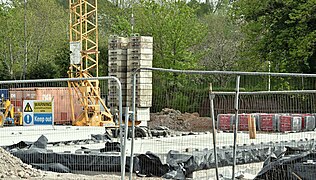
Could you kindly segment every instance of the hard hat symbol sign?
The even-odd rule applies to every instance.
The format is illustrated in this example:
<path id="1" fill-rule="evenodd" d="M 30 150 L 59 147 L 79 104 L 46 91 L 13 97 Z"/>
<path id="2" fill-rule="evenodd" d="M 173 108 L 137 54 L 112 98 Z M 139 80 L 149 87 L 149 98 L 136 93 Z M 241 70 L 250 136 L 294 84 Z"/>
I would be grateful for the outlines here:
<path id="1" fill-rule="evenodd" d="M 26 114 L 24 117 L 24 122 L 27 124 L 31 124 L 32 122 L 32 116 L 30 114 Z"/>

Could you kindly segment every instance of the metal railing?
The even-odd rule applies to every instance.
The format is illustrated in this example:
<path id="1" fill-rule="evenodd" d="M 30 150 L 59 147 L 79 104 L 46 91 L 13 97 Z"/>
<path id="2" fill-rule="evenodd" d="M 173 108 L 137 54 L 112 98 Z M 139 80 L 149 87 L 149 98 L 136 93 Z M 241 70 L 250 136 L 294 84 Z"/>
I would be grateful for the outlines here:
<path id="1" fill-rule="evenodd" d="M 315 74 L 283 73 L 253 72 L 219 71 L 178 70 L 158 68 L 140 68 L 135 70 L 132 77 L 133 87 L 133 99 L 132 103 L 133 119 L 131 145 L 131 158 L 130 167 L 133 167 L 133 157 L 135 157 L 135 139 L 134 135 L 135 127 L 134 123 L 137 106 L 137 76 L 141 71 L 153 73 L 153 101 L 151 109 L 151 113 L 158 113 L 161 109 L 165 107 L 190 113 L 199 112 L 200 116 L 211 117 L 209 131 L 212 132 L 212 137 L 209 137 L 209 144 L 199 145 L 197 147 L 205 146 L 206 149 L 212 146 L 215 157 L 214 163 L 216 172 L 215 176 L 219 179 L 218 151 L 220 146 L 226 146 L 232 142 L 228 140 L 232 136 L 227 137 L 226 142 L 223 142 L 224 137 L 220 137 L 220 141 L 217 140 L 215 127 L 216 116 L 221 113 L 230 113 L 235 114 L 235 118 L 233 122 L 232 163 L 232 178 L 235 178 L 237 162 L 237 156 L 239 148 L 237 144 L 242 145 L 245 141 L 238 138 L 245 138 L 238 133 L 239 117 L 240 113 L 293 113 L 314 113 L 316 110 L 314 106 L 316 94 Z M 246 96 L 263 99 L 259 102 L 266 102 L 257 107 L 245 105 L 244 100 Z M 316 136 L 313 132 L 307 132 L 303 134 L 298 133 L 295 137 L 303 139 L 307 137 L 310 139 Z M 284 138 L 276 132 L 272 132 L 271 140 L 275 141 L 284 140 Z M 276 107 L 272 103 L 279 101 L 281 98 L 284 102 L 279 103 L 277 107 L 281 107 L 274 112 L 266 106 Z M 247 141 L 247 143 L 256 144 L 268 143 L 269 137 L 262 143 L 263 139 Z M 219 105 L 224 102 L 227 102 L 226 109 L 219 109 Z M 295 109 L 290 107 L 300 103 L 307 104 Z M 202 106 L 206 98 L 210 100 L 209 105 Z M 165 143 L 174 143 L 174 148 L 179 145 L 176 140 Z M 213 90 L 209 93 L 209 83 L 213 84 Z M 219 80 L 225 77 L 227 81 L 224 83 Z M 288 141 L 293 135 L 287 135 Z M 132 177 L 132 169 L 130 172 L 130 180 Z M 193 148 L 197 145 L 191 142 Z M 232 101 L 227 101 L 232 97 Z M 216 131 L 220 130 L 218 126 Z M 309 104 L 312 107 L 308 108 Z"/>
<path id="2" fill-rule="evenodd" d="M 316 134 L 310 131 L 287 134 L 278 131 L 274 132 L 258 132 L 258 139 L 248 139 L 244 130 L 240 133 L 239 126 L 241 122 L 239 116 L 243 114 L 258 114 L 262 113 L 283 115 L 284 114 L 313 114 L 316 110 L 315 106 L 316 100 L 316 75 L 312 74 L 282 73 L 248 72 L 179 70 L 156 68 L 141 68 L 134 71 L 131 78 L 133 86 L 131 106 L 132 112 L 132 128 L 130 142 L 128 138 L 128 124 L 130 111 L 123 112 L 122 89 L 119 79 L 115 77 L 47 79 L 39 80 L 0 81 L 0 89 L 12 89 L 9 97 L 18 109 L 23 99 L 32 99 L 34 93 L 28 90 L 26 94 L 19 94 L 18 89 L 54 87 L 67 87 L 67 81 L 100 80 L 101 97 L 107 98 L 109 83 L 102 81 L 113 80 L 117 84 L 118 90 L 117 98 L 120 129 L 120 165 L 121 179 L 125 178 L 125 165 L 130 166 L 130 180 L 135 169 L 134 164 L 134 158 L 148 151 L 155 153 L 159 156 L 163 164 L 168 164 L 173 152 L 178 151 L 178 155 L 189 155 L 193 157 L 205 153 L 210 156 L 205 167 L 197 170 L 205 170 L 208 177 L 214 176 L 218 179 L 220 174 L 224 174 L 231 166 L 232 172 L 231 176 L 233 179 L 241 163 L 240 156 L 255 144 L 257 149 L 262 150 L 267 147 L 273 148 L 289 140 L 311 139 L 316 138 Z M 135 139 L 135 121 L 137 117 L 138 102 L 142 89 L 137 87 L 139 80 L 137 76 L 141 72 L 152 72 L 152 88 L 145 90 L 152 91 L 151 98 L 145 98 L 146 102 L 150 99 L 149 105 L 142 105 L 149 108 L 153 119 L 147 122 L 150 128 L 158 125 L 167 126 L 174 134 L 165 136 L 169 138 L 153 138 Z M 228 132 L 220 128 L 218 114 L 229 114 L 235 117 Z M 60 88 L 60 92 L 53 95 L 65 98 L 55 105 L 60 106 L 68 100 Z M 86 128 L 82 138 L 90 133 Z M 246 163 L 262 162 L 262 160 L 248 161 Z M 126 160 L 130 152 L 130 160 L 128 165 Z M 8 145 L 3 138 L 2 145 Z M 208 168 L 215 171 L 208 174 Z M 11 143 L 21 139 L 11 139 Z M 45 96 L 42 92 L 41 97 L 50 98 Z M 62 119 L 63 114 L 57 116 Z M 194 172 L 187 172 L 186 176 Z M 62 107 L 67 109 L 67 104 Z M 101 132 L 101 128 L 95 131 Z M 21 97 L 18 101 L 17 96 Z"/>
<path id="3" fill-rule="evenodd" d="M 109 82 L 102 82 L 105 81 L 112 80 L 111 83 L 117 84 L 117 95 L 118 112 L 119 116 L 118 116 L 120 128 L 120 166 L 121 178 L 124 179 L 125 175 L 126 153 L 125 155 L 126 149 L 127 135 L 122 133 L 127 133 L 128 125 L 127 120 L 123 121 L 122 116 L 123 112 L 122 107 L 122 92 L 121 83 L 119 79 L 115 77 L 108 76 L 106 77 L 80 78 L 70 78 L 48 79 L 20 80 L 0 81 L 0 87 L 3 100 L 9 99 L 14 106 L 17 112 L 23 111 L 23 100 L 49 100 L 53 99 L 56 101 L 54 109 L 57 110 L 55 118 L 59 118 L 54 123 L 60 124 L 71 123 L 70 115 L 68 87 L 67 82 L 75 82 L 87 80 L 100 80 L 100 96 L 106 99 L 108 92 L 107 87 Z M 18 138 L 11 139 L 5 135 L 6 131 L 8 132 L 12 130 L 12 129 L 1 128 L 1 146 L 10 145 L 9 143 L 21 141 L 30 141 L 34 140 L 39 132 L 35 132 L 40 129 L 51 131 L 47 128 L 42 127 L 36 128 L 30 128 L 30 132 L 27 134 Z M 82 139 L 87 142 L 85 135 L 90 137 L 92 132 L 104 134 L 104 128 L 102 127 L 98 128 L 88 127 L 77 133 L 75 133 L 65 136 L 58 140 L 55 139 L 54 141 L 69 143 L 70 142 L 78 142 Z M 54 131 L 50 132 L 46 132 L 51 137 L 58 136 Z M 78 114 L 81 110 L 78 101 L 76 108 Z M 56 142 L 48 142 L 54 144 L 59 144 Z M 60 111 L 64 111 L 64 114 L 60 114 Z M 54 129 L 56 129 L 56 125 Z"/>

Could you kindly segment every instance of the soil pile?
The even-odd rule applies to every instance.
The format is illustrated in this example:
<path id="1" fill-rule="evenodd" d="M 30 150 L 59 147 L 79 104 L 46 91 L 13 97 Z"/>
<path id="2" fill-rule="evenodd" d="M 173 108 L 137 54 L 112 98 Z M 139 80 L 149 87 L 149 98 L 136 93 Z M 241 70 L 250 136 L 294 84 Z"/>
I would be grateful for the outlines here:
<path id="1" fill-rule="evenodd" d="M 157 113 L 151 113 L 151 119 L 148 123 L 148 127 L 150 128 L 154 128 L 158 126 L 165 126 L 172 130 L 181 131 L 192 131 L 196 132 L 203 131 L 210 131 L 211 129 L 211 118 L 209 117 L 200 117 L 198 113 L 182 113 L 178 110 L 171 109 L 167 108 L 163 108 L 161 112 Z"/>

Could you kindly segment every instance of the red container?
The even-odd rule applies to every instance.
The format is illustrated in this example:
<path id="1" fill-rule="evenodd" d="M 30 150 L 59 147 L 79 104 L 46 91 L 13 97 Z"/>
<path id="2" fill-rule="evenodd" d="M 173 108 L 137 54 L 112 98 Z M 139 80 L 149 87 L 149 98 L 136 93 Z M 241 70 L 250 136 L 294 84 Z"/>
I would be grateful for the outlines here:
<path id="1" fill-rule="evenodd" d="M 262 131 L 276 131 L 277 129 L 277 120 L 279 116 L 276 114 L 260 114 L 259 117 L 259 130 Z"/>
<path id="2" fill-rule="evenodd" d="M 278 127 L 278 129 L 280 132 L 293 131 L 301 131 L 302 123 L 302 118 L 297 116 L 280 116 Z"/>
<path id="3" fill-rule="evenodd" d="M 238 130 L 241 131 L 247 131 L 249 130 L 248 123 L 248 119 L 250 118 L 250 114 L 239 114 L 238 117 L 239 124 L 238 125 Z"/>
<path id="4" fill-rule="evenodd" d="M 42 88 L 14 88 L 10 89 L 10 99 L 12 103 L 15 107 L 15 111 L 18 112 L 22 112 L 23 110 L 23 100 L 52 100 L 53 98 L 54 104 L 54 120 L 55 124 L 71 124 L 71 104 L 69 95 L 69 91 L 68 87 L 44 87 Z M 76 117 L 80 114 L 81 110 L 80 102 L 76 96 L 75 98 L 75 93 L 73 92 L 72 94 L 74 102 L 74 106 L 75 116 Z"/>
<path id="5" fill-rule="evenodd" d="M 36 100 L 36 89 L 34 88 L 11 88 L 12 89 L 9 89 L 10 99 L 11 103 L 15 106 L 14 107 L 15 112 L 22 112 L 23 110 L 23 100 Z"/>
<path id="6" fill-rule="evenodd" d="M 280 132 L 291 131 L 291 126 L 292 116 L 281 116 L 280 119 L 279 123 L 279 127 L 278 129 Z"/>
<path id="7" fill-rule="evenodd" d="M 232 126 L 234 115 L 232 114 L 219 114 L 217 117 L 218 129 L 221 130 L 227 131 L 228 130 L 232 130 Z"/>
<path id="8" fill-rule="evenodd" d="M 50 88 L 37 88 L 36 90 L 36 94 L 37 100 L 54 100 L 54 116 L 55 124 L 71 124 L 71 113 L 72 113 L 71 109 L 71 105 L 68 87 L 54 87 Z M 75 97 L 74 92 L 72 92 L 73 99 L 74 101 L 74 105 L 75 117 L 77 117 L 81 111 L 81 107 L 78 98 Z"/>

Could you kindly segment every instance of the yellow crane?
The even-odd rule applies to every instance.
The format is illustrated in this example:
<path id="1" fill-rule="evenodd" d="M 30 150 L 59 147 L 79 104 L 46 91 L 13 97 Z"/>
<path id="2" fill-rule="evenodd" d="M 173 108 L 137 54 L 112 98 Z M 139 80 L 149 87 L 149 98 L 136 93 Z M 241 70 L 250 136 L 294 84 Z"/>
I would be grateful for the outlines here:
<path id="1" fill-rule="evenodd" d="M 70 21 L 69 22 L 70 54 L 70 65 L 68 73 L 69 78 L 85 78 L 98 77 L 98 57 L 99 53 L 98 46 L 98 31 L 97 0 L 69 0 Z M 73 125 L 82 126 L 105 126 L 111 127 L 115 126 L 115 122 L 113 121 L 113 117 L 111 113 L 100 96 L 99 80 L 82 80 L 80 81 L 74 81 L 68 82 L 72 113 L 72 119 Z M 74 101 L 73 97 L 78 98 L 82 107 L 82 111 L 78 117 L 75 117 L 74 105 Z"/>
<path id="2" fill-rule="evenodd" d="M 116 124 L 111 113 L 100 96 L 99 80 L 89 80 L 90 77 L 98 77 L 98 57 L 99 53 L 98 48 L 98 31 L 97 0 L 69 0 L 70 21 L 69 22 L 70 53 L 70 64 L 68 74 L 70 78 L 87 78 L 88 80 L 72 81 L 68 82 L 72 113 L 71 118 L 74 126 L 103 126 L 109 129 L 115 130 L 114 136 L 116 137 L 119 124 Z M 152 132 L 148 131 L 148 129 L 144 127 L 135 127 L 135 136 L 138 137 L 151 136 Z M 82 110 L 79 116 L 75 117 L 74 102 L 74 97 L 79 99 Z M 154 133 L 158 134 L 165 133 L 166 130 L 161 130 L 157 129 Z M 135 121 L 136 126 L 140 124 L 140 121 Z M 132 126 L 130 120 L 128 123 L 128 127 Z"/>

